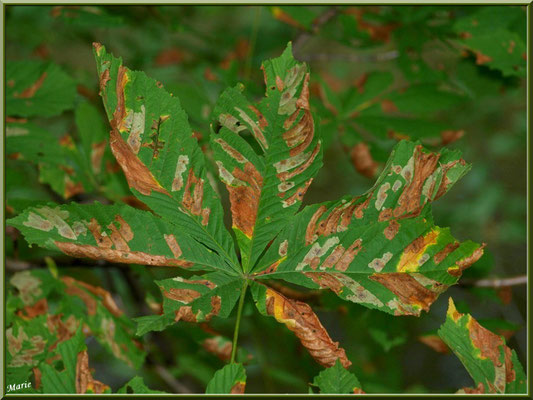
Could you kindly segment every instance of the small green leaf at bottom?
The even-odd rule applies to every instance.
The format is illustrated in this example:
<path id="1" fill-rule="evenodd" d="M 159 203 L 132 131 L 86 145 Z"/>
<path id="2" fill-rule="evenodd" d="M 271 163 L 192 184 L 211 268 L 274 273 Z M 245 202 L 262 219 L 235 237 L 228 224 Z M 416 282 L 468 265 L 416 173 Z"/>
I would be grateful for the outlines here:
<path id="1" fill-rule="evenodd" d="M 316 376 L 313 382 L 313 385 L 318 386 L 321 394 L 337 394 L 360 393 L 364 393 L 361 388 L 361 386 L 356 376 L 346 370 L 337 359 L 335 365 L 320 372 L 318 376 Z"/>
<path id="2" fill-rule="evenodd" d="M 216 372 L 211 380 L 208 384 L 206 390 L 206 394 L 240 394 L 244 393 L 246 382 L 246 373 L 242 364 L 238 363 L 231 363 L 233 364 L 228 364 Z"/>
<path id="3" fill-rule="evenodd" d="M 142 377 L 137 376 L 133 378 L 117 391 L 117 393 L 122 394 L 168 394 L 163 391 L 154 390 L 150 389 L 145 385 Z"/>

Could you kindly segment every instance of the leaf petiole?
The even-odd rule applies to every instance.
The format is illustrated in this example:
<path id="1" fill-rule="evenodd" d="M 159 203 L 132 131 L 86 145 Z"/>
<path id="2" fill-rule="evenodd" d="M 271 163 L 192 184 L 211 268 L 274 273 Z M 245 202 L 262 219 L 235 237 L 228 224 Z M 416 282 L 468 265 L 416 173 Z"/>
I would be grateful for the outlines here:
<path id="1" fill-rule="evenodd" d="M 230 363 L 234 363 L 235 361 L 237 346 L 238 337 L 240 325 L 244 303 L 245 298 L 248 285 L 248 281 L 249 280 L 245 279 L 242 288 L 238 306 L 237 315 L 237 319 L 235 325 L 233 340 L 232 345 L 232 349 Z"/>

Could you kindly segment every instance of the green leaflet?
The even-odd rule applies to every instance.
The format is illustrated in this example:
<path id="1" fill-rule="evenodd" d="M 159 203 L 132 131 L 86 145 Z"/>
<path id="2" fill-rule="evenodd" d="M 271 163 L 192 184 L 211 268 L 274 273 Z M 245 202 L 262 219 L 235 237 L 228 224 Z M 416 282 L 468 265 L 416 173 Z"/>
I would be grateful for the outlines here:
<path id="1" fill-rule="evenodd" d="M 318 386 L 321 394 L 345 394 L 362 393 L 361 386 L 356 376 L 345 369 L 338 360 L 333 366 L 322 371 L 314 378 L 313 385 Z"/>
<path id="2" fill-rule="evenodd" d="M 482 255 L 482 246 L 468 241 L 460 243 L 453 238 L 448 229 L 435 226 L 431 219 L 429 203 L 443 195 L 470 167 L 461 159 L 458 152 L 444 149 L 439 153 L 429 153 L 419 145 L 403 141 L 396 146 L 374 187 L 363 195 L 355 198 L 346 197 L 338 201 L 308 206 L 295 216 L 271 245 L 252 274 L 260 279 L 277 278 L 312 288 L 328 288 L 344 299 L 397 315 L 419 315 L 422 310 L 427 310 L 440 293 L 459 279 L 462 270 L 477 260 Z"/>
<path id="3" fill-rule="evenodd" d="M 57 351 L 60 356 L 60 360 L 54 360 L 50 363 L 42 363 L 40 367 L 41 375 L 41 381 L 43 393 L 66 394 L 76 393 L 80 394 L 93 393 L 98 394 L 107 393 L 111 393 L 110 387 L 92 378 L 89 366 L 89 360 L 81 325 L 72 338 L 57 345 Z"/>
<path id="4" fill-rule="evenodd" d="M 198 322 L 207 321 L 216 315 L 226 319 L 229 316 L 239 297 L 242 285 L 242 278 L 234 276 L 229 276 L 225 273 L 219 272 L 215 272 L 187 279 L 179 277 L 158 281 L 157 282 L 163 294 L 163 307 L 164 315 L 160 318 L 167 318 L 164 316 L 169 314 L 174 315 L 176 321 L 181 320 L 192 322 Z"/>
<path id="5" fill-rule="evenodd" d="M 76 367 L 78 354 L 86 349 L 84 337 L 80 326 L 72 338 L 64 342 L 58 344 L 57 351 L 60 356 L 64 367 L 61 371 L 57 371 L 53 366 L 43 363 L 40 368 L 42 375 L 41 381 L 43 389 L 43 393 L 59 394 L 76 393 Z"/>
<path id="6" fill-rule="evenodd" d="M 285 225 L 288 218 L 296 213 L 306 191 L 322 164 L 321 141 L 315 131 L 313 119 L 309 106 L 309 75 L 306 64 L 294 61 L 290 44 L 279 58 L 263 62 L 263 68 L 266 87 L 265 97 L 254 106 L 242 95 L 239 87 L 228 89 L 222 94 L 215 107 L 213 114 L 222 127 L 217 134 L 211 134 L 211 144 L 221 180 L 225 183 L 230 195 L 233 224 L 240 250 L 244 272 L 251 269 L 269 242 Z M 245 137 L 252 138 L 261 154 L 256 153 Z"/>
<path id="7" fill-rule="evenodd" d="M 223 211 L 219 198 L 211 186 L 207 173 L 204 156 L 191 132 L 186 115 L 181 106 L 179 100 L 164 90 L 158 82 L 146 76 L 143 72 L 131 71 L 122 65 L 122 60 L 111 55 L 99 44 L 94 44 L 94 51 L 100 83 L 100 92 L 111 126 L 110 144 L 114 155 L 124 172 L 131 190 L 136 197 L 147 205 L 160 216 L 178 226 L 196 240 L 217 253 L 237 272 L 239 268 L 232 238 L 223 223 Z"/>
<path id="8" fill-rule="evenodd" d="M 64 111 L 73 108 L 76 91 L 75 81 L 71 78 L 56 64 L 26 60 L 24 61 L 11 61 L 6 64 L 6 115 L 13 116 L 28 117 L 37 116 L 48 117 L 60 114 Z"/>
<path id="9" fill-rule="evenodd" d="M 150 315 L 134 318 L 135 322 L 137 323 L 136 334 L 138 336 L 142 336 L 147 333 L 151 331 L 162 331 L 174 322 L 174 316 L 170 314 L 164 315 Z"/>
<path id="10" fill-rule="evenodd" d="M 340 347 L 338 342 L 334 342 L 310 306 L 306 303 L 294 300 L 266 286 L 256 282 L 252 282 L 251 290 L 254 301 L 260 313 L 266 316 L 272 316 L 279 322 L 286 325 L 289 330 L 293 331 L 296 336 L 314 359 L 320 364 L 327 367 L 333 366 L 338 359 L 344 367 L 348 368 L 352 363 L 347 357 L 344 349 Z"/>
<path id="11" fill-rule="evenodd" d="M 438 334 L 460 360 L 465 367 L 477 386 L 478 393 L 493 393 L 506 394 L 527 392 L 527 383 L 526 376 L 515 351 L 506 346 L 504 338 L 495 334 L 484 328 L 469 314 L 462 314 L 457 311 L 451 297 L 445 323 L 440 327 Z M 468 394 L 468 389 L 464 389 Z"/>
<path id="12" fill-rule="evenodd" d="M 198 269 L 224 269 L 230 274 L 235 274 L 220 258 L 193 239 L 182 230 L 147 211 L 141 211 L 125 205 L 116 205 L 106 206 L 96 203 L 89 205 L 71 203 L 67 205 L 58 205 L 50 204 L 46 206 L 29 208 L 16 217 L 9 220 L 9 224 L 23 232 L 28 242 L 52 249 L 58 249 L 69 255 L 76 257 L 86 257 L 117 262 L 149 265 L 170 266 Z"/>
<path id="13" fill-rule="evenodd" d="M 226 365 L 221 369 L 216 372 L 212 379 L 208 384 L 206 390 L 206 394 L 240 394 L 244 393 L 246 382 L 246 372 L 242 364 L 233 363 Z"/>
<path id="14" fill-rule="evenodd" d="M 83 192 L 94 190 L 94 179 L 84 163 L 78 150 L 75 146 L 71 136 L 67 135 L 60 137 L 31 123 L 25 122 L 6 123 L 6 140 L 8 150 L 7 154 L 20 159 L 37 164 L 40 171 L 40 181 L 49 184 L 55 192 L 66 198 L 70 197 Z"/>
<path id="15" fill-rule="evenodd" d="M 128 381 L 122 388 L 118 389 L 117 393 L 122 394 L 167 394 L 167 392 L 155 390 L 150 389 L 145 385 L 142 377 L 137 376 Z"/>
<path id="16" fill-rule="evenodd" d="M 163 315 L 152 315 L 136 318 L 137 326 L 137 335 L 143 335 L 150 331 L 161 331 L 176 321 L 197 322 L 209 321 L 215 315 L 226 319 L 233 309 L 240 295 L 242 281 L 241 277 L 228 275 L 224 272 L 219 271 L 201 276 L 196 276 L 189 279 L 178 277 L 157 281 L 163 296 Z"/>
<path id="17" fill-rule="evenodd" d="M 38 165 L 40 173 L 40 181 L 49 184 L 54 191 L 66 199 L 81 193 L 104 192 L 108 198 L 118 200 L 128 194 L 123 177 L 112 171 L 113 157 L 107 143 L 108 132 L 97 109 L 85 101 L 76 106 L 75 114 L 77 130 L 82 142 L 78 144 L 69 133 L 60 137 L 32 123 L 21 120 L 6 123 L 6 134 L 7 154 L 11 157 Z"/>
<path id="18" fill-rule="evenodd" d="M 458 40 L 460 44 L 474 53 L 477 65 L 485 65 L 490 68 L 500 70 L 504 76 L 525 76 L 527 63 L 525 55 L 527 50 L 520 29 L 525 29 L 526 11 L 518 7 L 483 7 L 476 12 L 458 19 L 453 26 L 455 33 L 459 36 Z"/>

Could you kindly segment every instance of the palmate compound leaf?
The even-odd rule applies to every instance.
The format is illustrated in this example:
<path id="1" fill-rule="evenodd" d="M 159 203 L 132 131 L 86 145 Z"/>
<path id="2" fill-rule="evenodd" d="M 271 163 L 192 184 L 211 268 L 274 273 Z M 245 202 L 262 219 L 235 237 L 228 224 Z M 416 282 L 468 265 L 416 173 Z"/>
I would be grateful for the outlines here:
<path id="1" fill-rule="evenodd" d="M 246 386 L 246 373 L 242 364 L 238 363 L 231 363 L 226 365 L 215 373 L 213 378 L 208 384 L 206 390 L 206 394 L 243 394 Z"/>
<path id="2" fill-rule="evenodd" d="M 44 269 L 34 269 L 16 273 L 11 277 L 7 301 L 7 310 L 11 314 L 6 332 L 7 346 L 7 387 L 26 381 L 33 385 L 24 392 L 39 393 L 96 393 L 109 391 L 107 386 L 96 381 L 91 377 L 84 337 L 93 337 L 112 354 L 134 368 L 140 368 L 144 358 L 144 352 L 138 342 L 133 339 L 133 323 L 123 313 L 112 298 L 111 294 L 102 288 L 85 283 L 68 276 L 59 277 Z M 120 393 L 165 393 L 148 389 L 140 377 L 135 377 L 117 392 Z M 17 388 L 17 393 L 23 392 Z"/>
<path id="3" fill-rule="evenodd" d="M 344 367 L 351 365 L 344 352 L 329 336 L 309 306 L 292 300 L 256 281 L 279 279 L 313 288 L 329 288 L 342 298 L 397 315 L 419 315 L 422 309 L 427 311 L 440 292 L 458 281 L 462 271 L 482 255 L 482 246 L 470 242 L 458 243 L 447 230 L 433 225 L 428 204 L 444 194 L 469 168 L 456 152 L 429 153 L 419 145 L 407 142 L 398 143 L 376 185 L 362 196 L 307 207 L 296 214 L 304 194 L 321 164 L 321 146 L 309 108 L 307 67 L 293 60 L 290 45 L 280 58 L 263 63 L 267 95 L 257 106 L 250 105 L 236 88 L 224 92 L 214 111 L 223 129 L 210 137 L 220 176 L 229 191 L 234 228 L 241 253 L 242 268 L 250 280 L 255 302 L 262 313 L 272 315 L 295 333 L 317 361 L 329 367 L 339 360 Z M 162 328 L 172 320 L 205 321 L 216 315 L 227 316 L 239 295 L 241 267 L 237 261 L 230 235 L 224 228 L 219 200 L 208 181 L 204 158 L 193 137 L 179 102 L 141 72 L 131 72 L 97 43 L 95 47 L 102 98 L 112 126 L 110 144 L 114 155 L 124 171 L 132 192 L 161 217 L 122 206 L 82 205 L 52 206 L 30 209 L 9 222 L 22 230 L 31 243 L 60 249 L 72 256 L 102 258 L 110 261 L 211 270 L 208 275 L 187 280 L 176 278 L 159 282 L 165 297 L 164 316 L 144 319 L 141 331 Z M 258 153 L 239 133 L 247 129 L 257 143 Z"/>
<path id="4" fill-rule="evenodd" d="M 321 394 L 360 394 L 364 393 L 361 388 L 361 385 L 356 376 L 346 370 L 338 360 L 333 366 L 322 371 L 314 378 L 313 385 L 318 386 Z"/>
<path id="5" fill-rule="evenodd" d="M 94 48 L 100 85 L 100 93 L 111 125 L 110 140 L 111 150 L 123 171 L 133 194 L 164 219 L 178 226 L 196 240 L 219 255 L 222 261 L 235 271 L 240 270 L 230 233 L 224 228 L 222 207 L 219 198 L 209 182 L 204 156 L 194 137 L 179 100 L 163 89 L 161 84 L 150 78 L 143 72 L 130 70 L 122 65 L 122 60 L 109 54 L 102 45 L 95 43 Z"/>
<path id="6" fill-rule="evenodd" d="M 527 388 L 526 376 L 515 351 L 506 346 L 504 338 L 484 328 L 469 314 L 462 314 L 457 311 L 451 297 L 445 323 L 440 327 L 438 334 L 460 360 L 474 380 L 476 388 L 463 388 L 460 393 L 489 393 L 496 394 L 527 393 Z"/>
<path id="7" fill-rule="evenodd" d="M 311 288 L 326 288 L 332 290 L 341 298 L 396 315 L 419 315 L 422 310 L 427 311 L 440 293 L 457 282 L 462 271 L 482 256 L 483 246 L 468 241 L 460 243 L 453 238 L 448 229 L 435 226 L 431 218 L 429 203 L 443 195 L 469 168 L 456 151 L 443 150 L 439 153 L 428 152 L 419 145 L 403 141 L 396 146 L 376 184 L 364 195 L 306 207 L 292 219 L 272 244 L 251 274 L 257 279 L 280 279 Z"/>
<path id="8" fill-rule="evenodd" d="M 322 164 L 321 141 L 315 131 L 314 122 L 309 106 L 309 73 L 306 64 L 297 62 L 292 56 L 290 44 L 279 58 L 263 62 L 262 66 L 266 88 L 265 97 L 255 106 L 242 95 L 239 87 L 228 89 L 221 94 L 213 113 L 222 127 L 219 132 L 211 134 L 211 144 L 221 180 L 225 183 L 230 197 L 233 226 L 241 254 L 243 268 L 246 273 L 251 269 L 269 243 L 286 224 L 289 218 L 297 212 L 305 193 Z M 247 132 L 251 134 L 262 154 L 258 155 L 243 136 Z"/>
<path id="9" fill-rule="evenodd" d="M 83 327 L 82 331 L 84 335 L 95 339 L 111 354 L 133 368 L 141 368 L 145 354 L 140 343 L 133 338 L 133 322 L 124 315 L 113 299 L 110 293 L 103 289 L 74 279 L 68 276 L 57 277 L 45 269 L 33 269 L 16 273 L 10 278 L 7 295 L 7 308 L 9 315 L 6 332 L 7 346 L 6 358 L 7 385 L 13 385 L 31 379 L 33 391 L 60 390 L 75 392 L 73 381 L 64 383 L 67 387 L 51 389 L 38 384 L 49 363 L 61 356 L 59 345 L 73 338 L 79 327 Z"/>

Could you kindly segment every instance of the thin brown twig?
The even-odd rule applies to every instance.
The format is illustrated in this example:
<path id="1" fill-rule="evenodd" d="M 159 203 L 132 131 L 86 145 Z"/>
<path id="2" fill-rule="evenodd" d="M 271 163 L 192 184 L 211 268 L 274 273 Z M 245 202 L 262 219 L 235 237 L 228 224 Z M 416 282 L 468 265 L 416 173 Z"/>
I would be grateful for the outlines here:
<path id="1" fill-rule="evenodd" d="M 175 393 L 183 393 L 181 394 L 187 393 L 189 394 L 193 392 L 189 387 L 184 384 L 176 379 L 166 368 L 158 364 L 155 364 L 154 367 L 155 370 L 158 374 L 165 382 L 169 387 L 173 389 Z"/>
<path id="2" fill-rule="evenodd" d="M 309 61 L 336 61 L 359 62 L 363 63 L 376 62 L 381 62 L 390 61 L 399 57 L 399 52 L 396 50 L 386 51 L 377 53 L 365 54 L 343 53 L 321 53 L 301 54 L 297 57 L 303 61 L 311 62 Z"/>
<path id="3" fill-rule="evenodd" d="M 476 280 L 466 280 L 459 282 L 459 286 L 472 287 L 481 287 L 498 288 L 512 286 L 523 285 L 528 283 L 528 279 L 527 275 L 520 275 L 515 277 L 503 278 L 484 279 Z"/>
<path id="4" fill-rule="evenodd" d="M 311 36 L 311 34 L 317 34 L 320 28 L 321 27 L 338 14 L 338 6 L 333 6 L 313 21 L 310 32 L 308 31 L 303 31 L 298 35 L 294 41 L 293 50 L 295 54 L 299 54 L 300 49 Z"/>
<path id="5" fill-rule="evenodd" d="M 32 268 L 38 268 L 40 267 L 36 265 L 32 265 L 30 262 L 7 258 L 5 262 L 6 270 L 16 272 L 21 271 Z"/>

